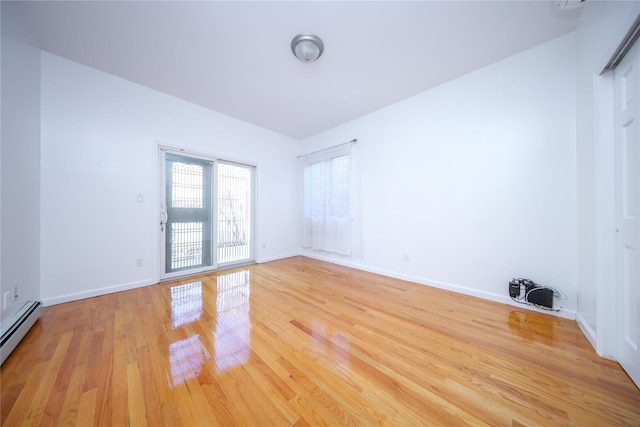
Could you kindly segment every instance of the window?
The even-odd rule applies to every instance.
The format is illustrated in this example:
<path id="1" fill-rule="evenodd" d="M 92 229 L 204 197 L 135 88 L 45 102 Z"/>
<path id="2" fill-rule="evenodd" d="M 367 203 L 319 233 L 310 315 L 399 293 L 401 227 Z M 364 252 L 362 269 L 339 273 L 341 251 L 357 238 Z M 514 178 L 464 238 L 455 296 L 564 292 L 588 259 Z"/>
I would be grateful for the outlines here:
<path id="1" fill-rule="evenodd" d="M 303 222 L 302 243 L 303 247 L 349 255 L 351 251 L 351 142 L 302 157 L 303 189 Z"/>
<path id="2" fill-rule="evenodd" d="M 254 168 L 250 166 L 235 164 L 219 161 L 218 166 L 217 218 L 218 228 L 218 240 L 217 261 L 219 265 L 223 264 L 243 262 L 252 259 L 253 211 L 253 184 Z"/>

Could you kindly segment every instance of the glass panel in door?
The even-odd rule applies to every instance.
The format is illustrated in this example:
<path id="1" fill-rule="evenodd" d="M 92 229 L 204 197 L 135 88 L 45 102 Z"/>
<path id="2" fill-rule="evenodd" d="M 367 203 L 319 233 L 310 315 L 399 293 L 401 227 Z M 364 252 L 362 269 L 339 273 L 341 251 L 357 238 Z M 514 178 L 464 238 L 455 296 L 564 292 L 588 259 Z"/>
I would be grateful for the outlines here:
<path id="1" fill-rule="evenodd" d="M 217 234 L 218 238 L 217 253 L 217 265 L 226 265 L 248 262 L 254 259 L 253 238 L 253 218 L 254 168 L 250 166 L 219 161 L 217 165 Z"/>
<path id="2" fill-rule="evenodd" d="M 212 173 L 212 161 L 167 153 L 165 174 L 166 178 L 166 221 L 165 244 L 165 274 L 180 272 L 188 273 L 188 270 L 201 270 L 207 267 L 213 266 L 212 249 L 212 193 L 211 189 Z"/>

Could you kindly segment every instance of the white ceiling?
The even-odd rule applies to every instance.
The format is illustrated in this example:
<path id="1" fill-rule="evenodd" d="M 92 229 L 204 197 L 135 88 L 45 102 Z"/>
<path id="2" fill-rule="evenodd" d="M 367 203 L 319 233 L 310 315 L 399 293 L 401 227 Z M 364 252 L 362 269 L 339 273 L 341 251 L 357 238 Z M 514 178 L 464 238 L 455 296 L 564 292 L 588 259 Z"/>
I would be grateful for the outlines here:
<path id="1" fill-rule="evenodd" d="M 22 2 L 17 6 L 25 25 L 32 31 L 40 48 L 86 65 L 294 138 L 303 139 L 574 30 L 581 10 L 558 10 L 555 1 L 337 1 L 231 2 L 209 1 L 138 1 L 118 2 L 110 1 L 68 2 L 47 1 L 43 2 Z M 315 64 L 300 63 L 290 52 L 290 40 L 299 32 L 312 32 L 324 39 L 325 53 Z"/>

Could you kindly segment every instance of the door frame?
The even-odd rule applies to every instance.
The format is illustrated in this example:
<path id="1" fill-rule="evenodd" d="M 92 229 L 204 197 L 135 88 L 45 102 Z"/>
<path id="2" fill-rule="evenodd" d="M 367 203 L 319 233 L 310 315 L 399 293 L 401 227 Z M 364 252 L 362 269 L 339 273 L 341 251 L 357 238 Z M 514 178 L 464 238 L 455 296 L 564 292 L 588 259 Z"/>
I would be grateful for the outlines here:
<path id="1" fill-rule="evenodd" d="M 615 89 L 613 71 L 609 70 L 593 77 L 594 99 L 594 132 L 596 220 L 595 228 L 596 238 L 596 309 L 596 331 L 589 330 L 587 322 L 579 317 L 577 319 L 583 330 L 587 329 L 589 333 L 585 334 L 600 356 L 615 360 L 617 356 L 617 345 L 616 334 L 617 329 L 616 310 L 617 306 L 616 229 L 616 149 L 615 145 L 614 96 Z"/>
<path id="2" fill-rule="evenodd" d="M 640 349 L 638 349 L 639 317 L 638 294 L 640 287 L 638 272 L 640 265 L 640 257 L 638 253 L 640 241 L 639 213 L 636 206 L 635 216 L 625 217 L 625 185 L 624 167 L 627 163 L 624 154 L 625 150 L 622 144 L 626 139 L 622 130 L 623 123 L 634 123 L 629 137 L 636 149 L 629 158 L 633 161 L 636 172 L 640 169 L 640 154 L 637 149 L 640 138 L 637 121 L 640 117 L 640 109 L 638 97 L 640 93 L 640 43 L 634 43 L 614 70 L 615 92 L 615 106 L 614 110 L 615 120 L 616 171 L 616 229 L 617 233 L 616 250 L 616 266 L 617 324 L 616 328 L 617 344 L 617 360 L 636 384 L 640 385 Z M 631 175 L 634 180 L 630 193 L 638 197 L 640 192 L 640 177 Z M 629 93 L 625 88 L 625 83 L 629 71 L 634 71 L 630 79 L 635 83 Z M 625 253 L 622 248 L 633 248 L 631 260 L 625 265 Z M 627 94 L 632 96 L 633 104 L 620 107 Z M 624 337 L 628 324 L 632 324 L 631 328 L 635 330 L 634 336 Z M 626 293 L 627 287 L 637 294 L 628 302 Z M 631 313 L 636 322 L 629 322 L 624 313 Z M 631 280 L 623 273 L 630 270 Z"/>
<path id="3" fill-rule="evenodd" d="M 636 5 L 614 38 L 609 50 L 605 52 L 600 62 L 593 71 L 593 89 L 594 115 L 593 132 L 595 180 L 595 207 L 596 211 L 595 226 L 596 251 L 595 258 L 597 267 L 595 280 L 596 296 L 595 331 L 590 327 L 588 322 L 578 310 L 576 320 L 587 338 L 592 344 L 598 355 L 613 360 L 618 359 L 617 342 L 618 324 L 616 315 L 618 291 L 617 287 L 616 222 L 615 184 L 616 179 L 615 130 L 614 113 L 615 109 L 614 92 L 615 94 L 614 73 L 607 66 L 631 29 L 636 19 L 640 14 L 640 6 Z"/>

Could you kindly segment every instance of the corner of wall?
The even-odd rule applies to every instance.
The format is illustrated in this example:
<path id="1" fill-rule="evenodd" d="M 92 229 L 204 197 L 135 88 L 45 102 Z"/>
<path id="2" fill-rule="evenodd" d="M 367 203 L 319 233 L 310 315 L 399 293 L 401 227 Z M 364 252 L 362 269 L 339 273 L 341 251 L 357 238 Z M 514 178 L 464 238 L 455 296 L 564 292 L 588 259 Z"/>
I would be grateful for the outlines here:
<path id="1" fill-rule="evenodd" d="M 30 44 L 24 29 L 19 27 L 15 7 L 2 2 L 1 29 L 1 105 L 0 114 L 2 141 L 0 158 L 1 210 L 2 231 L 1 250 L 2 254 L 0 272 L 1 276 L 0 307 L 2 313 L 0 317 L 3 321 L 11 316 L 27 301 L 40 299 L 40 129 L 41 73 L 40 50 Z M 17 287 L 17 296 L 5 305 L 5 297 Z"/>

